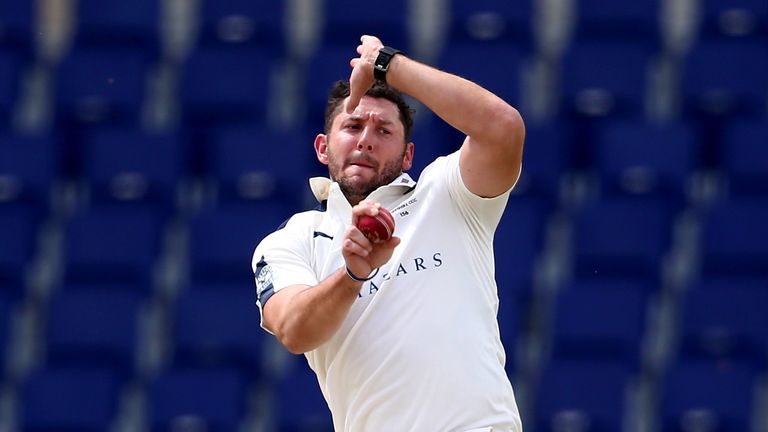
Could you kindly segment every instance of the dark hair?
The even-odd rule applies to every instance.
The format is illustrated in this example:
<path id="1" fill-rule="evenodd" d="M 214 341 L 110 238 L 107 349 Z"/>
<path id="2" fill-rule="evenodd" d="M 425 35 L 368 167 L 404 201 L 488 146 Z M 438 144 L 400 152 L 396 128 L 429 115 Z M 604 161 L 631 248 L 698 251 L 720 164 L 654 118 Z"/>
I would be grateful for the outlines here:
<path id="1" fill-rule="evenodd" d="M 399 116 L 404 128 L 404 138 L 406 143 L 410 142 L 414 122 L 413 119 L 414 110 L 408 106 L 400 92 L 387 84 L 377 80 L 372 87 L 366 92 L 366 96 L 387 99 L 396 105 L 399 111 Z M 348 97 L 350 93 L 349 82 L 340 80 L 334 83 L 330 91 L 325 110 L 324 122 L 325 134 L 329 133 L 334 119 L 341 107 L 344 99 Z"/>

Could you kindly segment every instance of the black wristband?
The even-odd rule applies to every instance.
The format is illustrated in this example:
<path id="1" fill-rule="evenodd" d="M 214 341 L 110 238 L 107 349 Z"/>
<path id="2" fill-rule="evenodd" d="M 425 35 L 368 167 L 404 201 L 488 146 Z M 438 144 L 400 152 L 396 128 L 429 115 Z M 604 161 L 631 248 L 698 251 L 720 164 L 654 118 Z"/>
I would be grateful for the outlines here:
<path id="1" fill-rule="evenodd" d="M 348 276 L 353 280 L 357 282 L 364 282 L 369 281 L 375 277 L 378 273 L 380 268 L 376 268 L 374 272 L 367 278 L 362 278 L 358 277 L 352 273 L 347 265 L 345 265 L 345 269 L 347 276 Z"/>
<path id="2" fill-rule="evenodd" d="M 374 69 L 373 74 L 375 80 L 386 83 L 386 75 L 391 61 L 394 56 L 398 54 L 402 54 L 402 51 L 387 46 L 380 48 L 378 55 L 374 63 Z"/>

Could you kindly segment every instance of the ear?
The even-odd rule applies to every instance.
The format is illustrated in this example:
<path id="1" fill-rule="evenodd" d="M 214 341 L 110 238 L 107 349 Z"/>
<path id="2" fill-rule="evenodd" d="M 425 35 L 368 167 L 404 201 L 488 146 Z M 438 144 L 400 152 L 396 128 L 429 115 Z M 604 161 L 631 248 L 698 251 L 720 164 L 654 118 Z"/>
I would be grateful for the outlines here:
<path id="1" fill-rule="evenodd" d="M 314 141 L 314 147 L 316 154 L 318 160 L 325 165 L 328 165 L 329 161 L 328 156 L 328 150 L 327 135 L 323 134 L 318 134 Z"/>
<path id="2" fill-rule="evenodd" d="M 406 151 L 405 151 L 401 169 L 404 172 L 408 171 L 412 167 L 413 163 L 414 152 L 415 146 L 413 142 L 406 143 Z"/>

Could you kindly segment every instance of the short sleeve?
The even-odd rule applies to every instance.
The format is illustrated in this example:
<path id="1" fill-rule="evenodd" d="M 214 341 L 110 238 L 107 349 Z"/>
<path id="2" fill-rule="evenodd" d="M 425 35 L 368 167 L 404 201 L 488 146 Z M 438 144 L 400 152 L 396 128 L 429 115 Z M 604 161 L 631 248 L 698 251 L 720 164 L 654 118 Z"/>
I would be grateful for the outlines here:
<path id="1" fill-rule="evenodd" d="M 308 240 L 303 238 L 301 230 L 289 224 L 268 236 L 256 247 L 252 261 L 252 267 L 254 274 L 256 289 L 256 303 L 261 313 L 264 306 L 271 296 L 288 286 L 299 285 L 313 286 L 318 283 L 317 277 L 312 267 L 310 244 Z"/>
<path id="2" fill-rule="evenodd" d="M 502 215 L 508 201 L 511 191 L 514 186 L 500 195 L 492 198 L 487 198 L 481 197 L 475 194 L 468 189 L 461 176 L 460 161 L 460 150 L 445 157 L 444 164 L 442 168 L 443 174 L 448 192 L 451 198 L 459 208 L 461 212 L 467 215 L 471 215 L 479 221 L 483 221 L 495 228 Z"/>

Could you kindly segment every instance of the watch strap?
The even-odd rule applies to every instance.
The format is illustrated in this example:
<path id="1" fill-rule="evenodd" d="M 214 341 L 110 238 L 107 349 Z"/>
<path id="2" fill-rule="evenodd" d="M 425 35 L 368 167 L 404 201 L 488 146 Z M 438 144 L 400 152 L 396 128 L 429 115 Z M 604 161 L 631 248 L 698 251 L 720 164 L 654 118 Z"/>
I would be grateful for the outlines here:
<path id="1" fill-rule="evenodd" d="M 386 83 L 386 74 L 389 68 L 390 63 L 393 57 L 398 54 L 402 54 L 402 51 L 396 49 L 388 46 L 383 46 L 385 47 L 380 48 L 378 55 L 374 63 L 374 79 Z"/>

